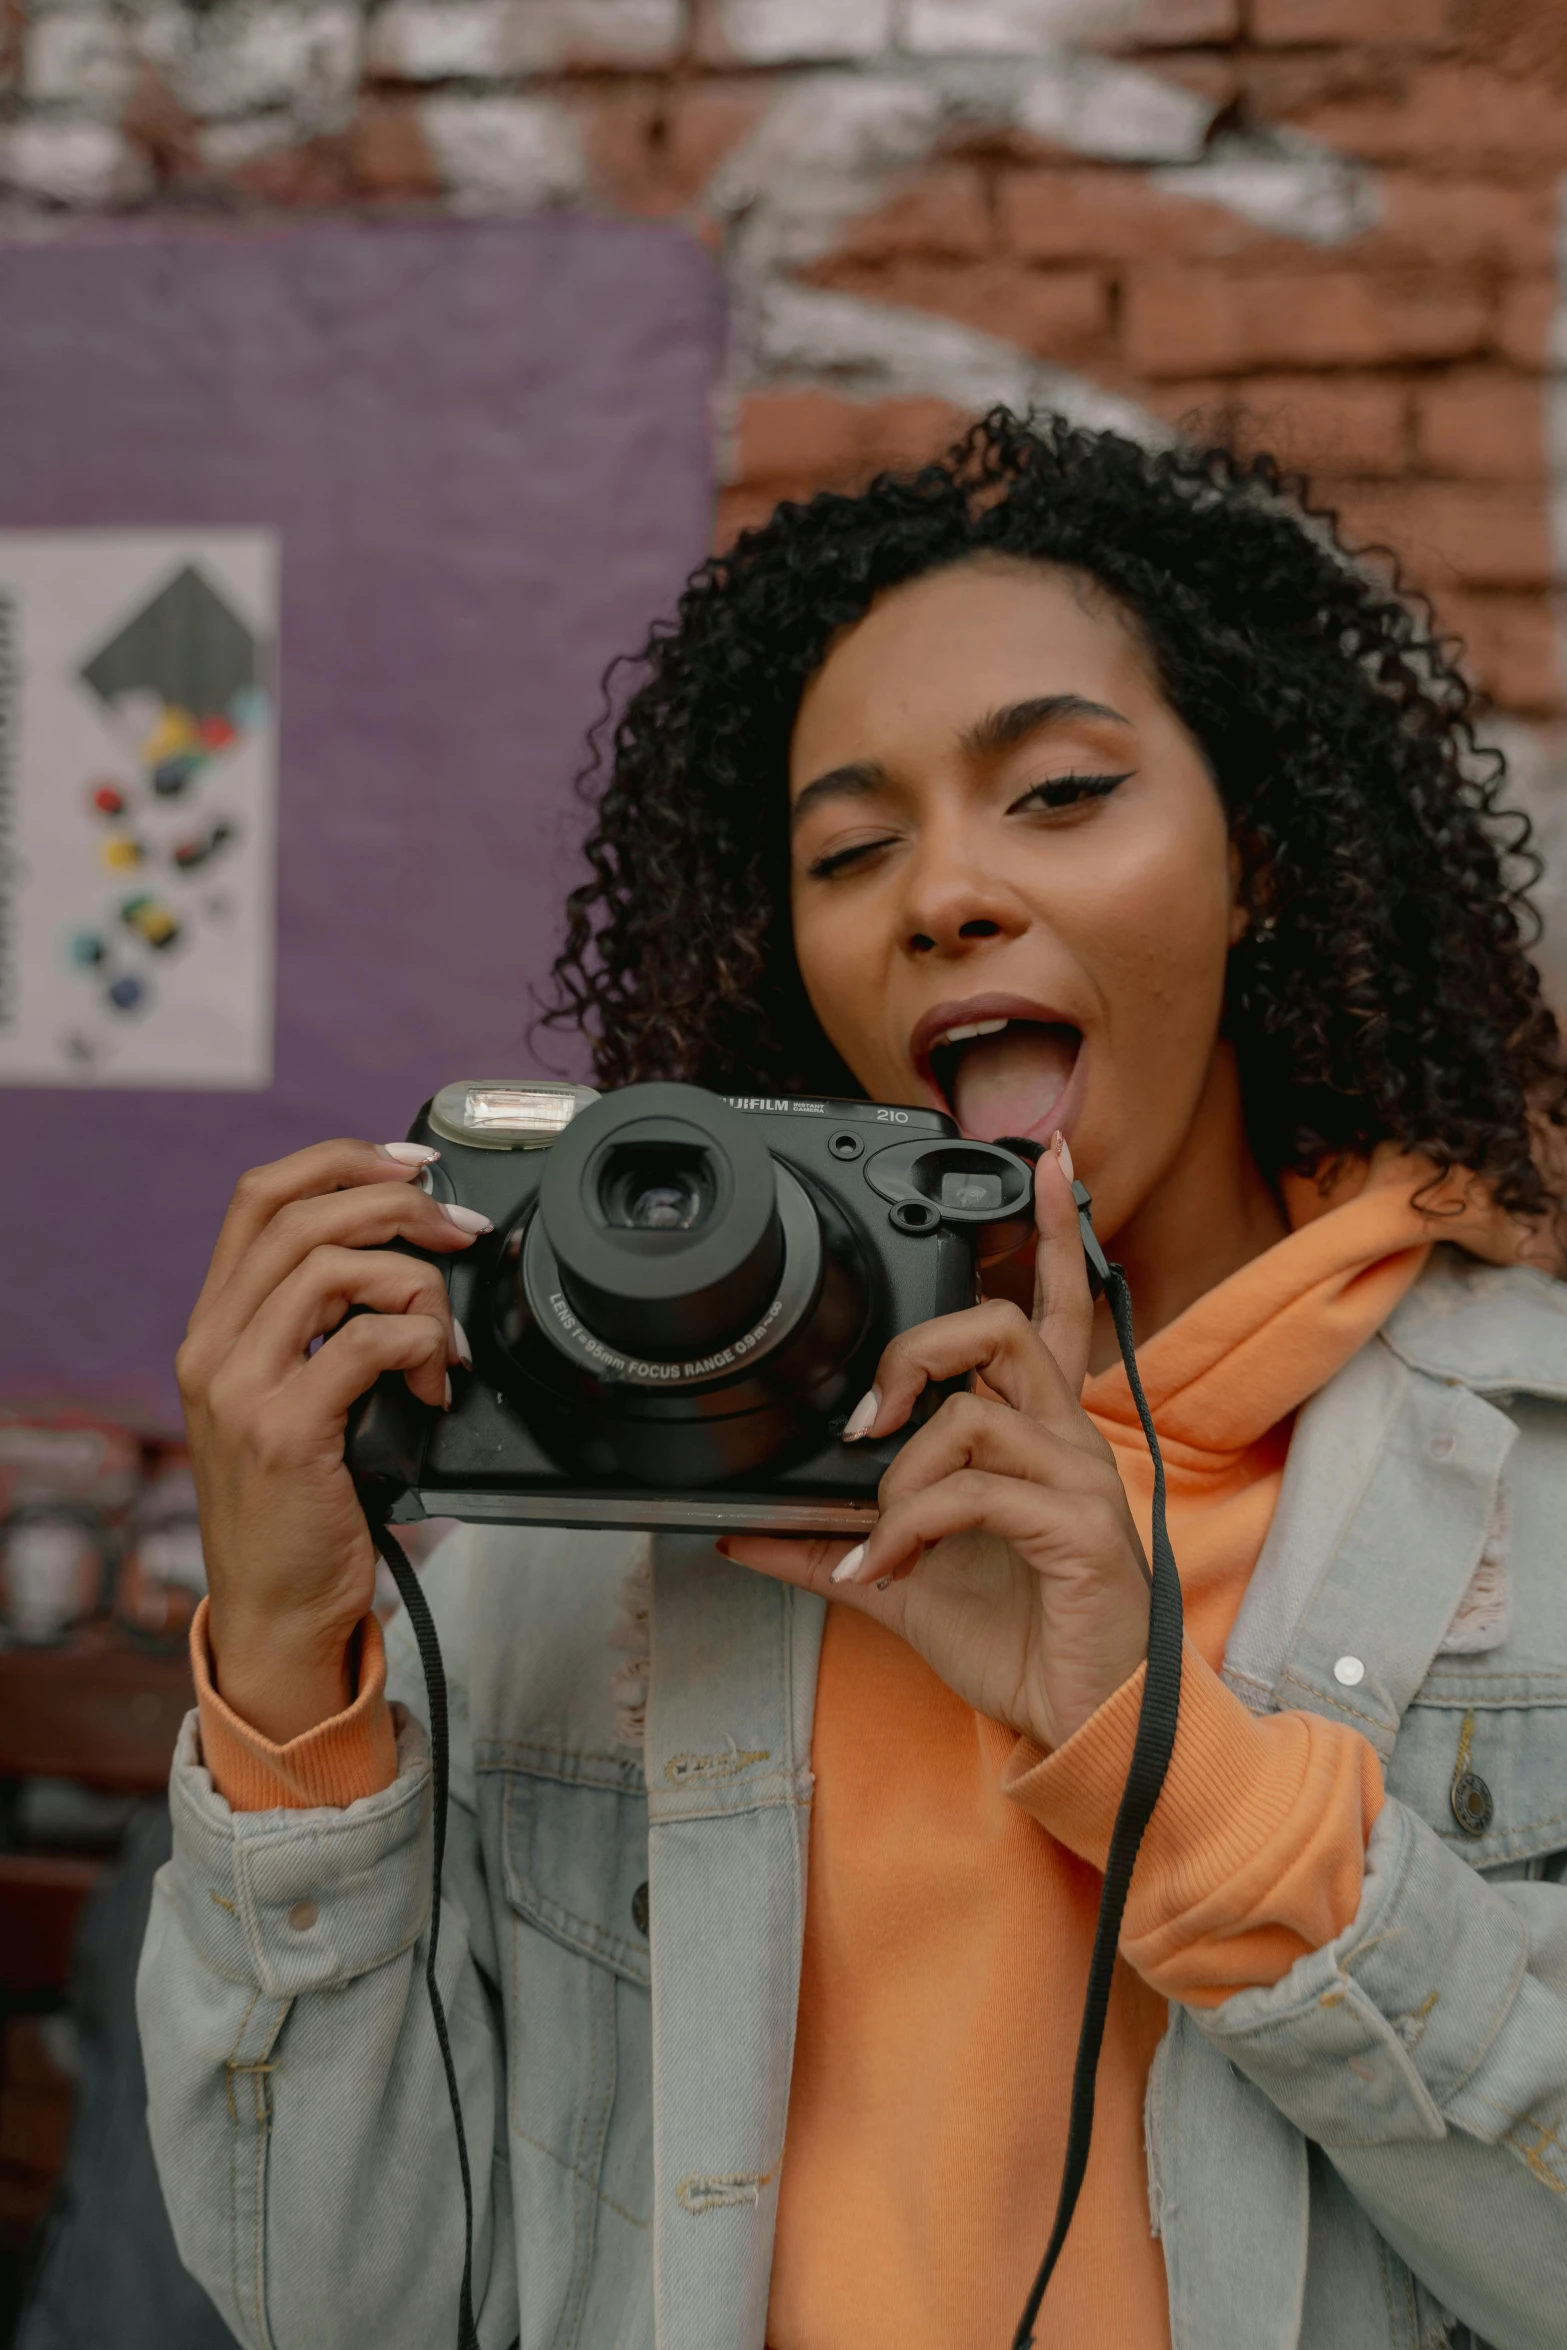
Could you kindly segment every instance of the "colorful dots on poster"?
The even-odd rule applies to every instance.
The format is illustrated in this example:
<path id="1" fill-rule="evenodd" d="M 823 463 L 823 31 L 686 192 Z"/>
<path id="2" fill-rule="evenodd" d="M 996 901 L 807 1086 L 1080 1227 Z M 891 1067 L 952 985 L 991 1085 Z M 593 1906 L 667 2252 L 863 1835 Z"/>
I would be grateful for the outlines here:
<path id="1" fill-rule="evenodd" d="M 191 837 L 176 844 L 172 854 L 174 864 L 182 871 L 191 871 L 205 864 L 235 837 L 235 829 L 229 822 L 219 820 L 205 834 Z"/>
<path id="2" fill-rule="evenodd" d="M 196 720 L 189 712 L 173 704 L 164 704 L 161 716 L 141 746 L 141 760 L 151 770 L 180 755 L 200 748 L 200 736 Z"/>
<path id="3" fill-rule="evenodd" d="M 273 697 L 260 688 L 269 650 L 249 614 L 276 615 L 276 551 L 269 540 L 218 533 L 211 551 L 150 537 L 133 570 L 123 538 L 90 534 L 19 545 L 0 533 L 8 596 L 17 563 L 27 581 L 23 668 L 32 698 L 24 743 L 48 745 L 36 774 L 52 896 L 47 969 L 29 977 L 31 1015 L 21 1052 L 0 1034 L 0 1064 L 96 1083 L 116 1068 L 139 1078 L 249 1086 L 264 1081 L 268 1057 L 271 806 L 274 786 Z M 73 758 L 84 722 L 106 725 L 101 745 Z M 255 914 L 235 934 L 237 913 Z"/>
<path id="4" fill-rule="evenodd" d="M 162 950 L 172 945 L 179 936 L 179 922 L 169 908 L 151 896 L 138 896 L 124 902 L 120 910 L 122 922 L 151 947 Z"/>

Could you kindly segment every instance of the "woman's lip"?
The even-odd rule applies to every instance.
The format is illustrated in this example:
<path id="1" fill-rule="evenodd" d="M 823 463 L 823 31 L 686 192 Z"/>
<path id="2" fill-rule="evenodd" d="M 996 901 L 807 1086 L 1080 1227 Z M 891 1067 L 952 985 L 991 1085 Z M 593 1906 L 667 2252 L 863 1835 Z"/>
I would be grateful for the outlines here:
<path id="1" fill-rule="evenodd" d="M 910 1056 L 921 1079 L 939 1093 L 933 1082 L 930 1057 L 933 1044 L 952 1028 L 989 1020 L 1020 1019 L 1040 1025 L 1072 1028 L 1082 1037 L 1082 1023 L 1057 1007 L 1015 995 L 997 993 L 939 1003 L 921 1016 L 910 1037 Z"/>

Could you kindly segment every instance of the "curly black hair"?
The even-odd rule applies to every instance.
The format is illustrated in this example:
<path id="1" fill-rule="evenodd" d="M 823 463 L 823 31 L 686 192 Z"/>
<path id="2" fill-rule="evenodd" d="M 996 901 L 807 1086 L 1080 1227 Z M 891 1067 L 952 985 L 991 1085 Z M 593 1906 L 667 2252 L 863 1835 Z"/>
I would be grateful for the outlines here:
<path id="1" fill-rule="evenodd" d="M 890 586 L 985 553 L 1065 567 L 1099 582 L 1139 629 L 1168 701 L 1205 754 L 1241 854 L 1251 925 L 1230 956 L 1226 1006 L 1253 1146 L 1265 1171 L 1317 1172 L 1384 1139 L 1486 1177 L 1504 1208 L 1538 1214 L 1555 1203 L 1537 1162 L 1541 1130 L 1567 1123 L 1560 1037 L 1526 948 L 1536 932 L 1527 892 L 1539 875 L 1524 817 L 1501 810 L 1502 759 L 1475 746 L 1476 700 L 1422 604 L 1346 550 L 1332 521 L 1268 458 L 1164 447 L 995 410 L 936 464 L 877 478 L 861 493 L 786 504 L 700 568 L 641 656 L 642 679 L 619 716 L 586 850 L 592 876 L 570 896 L 550 1022 L 582 1024 L 605 1085 L 672 1076 L 727 1091 L 859 1092 L 811 1012 L 791 949 L 786 769 L 796 709 L 833 636 Z"/>

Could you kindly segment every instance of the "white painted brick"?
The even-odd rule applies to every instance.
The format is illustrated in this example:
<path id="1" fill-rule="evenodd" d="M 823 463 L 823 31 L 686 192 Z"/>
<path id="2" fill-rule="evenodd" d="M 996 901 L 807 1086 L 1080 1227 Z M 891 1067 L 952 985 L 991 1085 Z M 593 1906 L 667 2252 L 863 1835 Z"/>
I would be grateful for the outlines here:
<path id="1" fill-rule="evenodd" d="M 575 56 L 604 56 L 629 64 L 654 64 L 669 58 L 680 46 L 684 23 L 683 0 L 393 0 L 370 21 L 368 56 L 372 70 L 417 82 L 505 77 L 550 69 Z"/>
<path id="2" fill-rule="evenodd" d="M 134 38 L 139 53 L 159 68 L 176 100 L 200 120 L 245 116 L 280 105 L 291 109 L 299 135 L 340 128 L 350 119 L 356 100 L 362 59 L 362 15 L 354 0 L 307 0 L 292 6 L 285 0 L 221 0 L 204 12 L 159 2 L 139 10 Z"/>
<path id="3" fill-rule="evenodd" d="M 782 281 L 766 288 L 758 307 L 746 381 L 751 387 L 769 384 L 818 385 L 858 398 L 939 397 L 964 410 L 980 411 L 999 401 L 1018 411 L 1048 407 L 1082 424 L 1118 430 L 1149 444 L 1171 440 L 1170 431 L 1135 404 L 1063 369 L 1042 364 L 1001 338 L 914 310 Z"/>
<path id="4" fill-rule="evenodd" d="M 135 61 L 123 25 L 105 11 L 86 9 L 56 9 L 30 20 L 23 51 L 22 90 L 25 103 L 69 105 L 104 120 L 117 120 L 135 80 Z"/>
<path id="5" fill-rule="evenodd" d="M 199 134 L 199 148 L 202 164 L 219 173 L 231 172 L 267 156 L 287 150 L 297 144 L 298 132 L 294 119 L 286 109 L 276 109 L 258 115 L 226 120 L 203 126 Z"/>
<path id="6" fill-rule="evenodd" d="M 1220 205 L 1268 230 L 1325 246 L 1345 242 L 1375 225 L 1380 209 L 1372 177 L 1360 165 L 1298 134 L 1264 131 L 1220 135 L 1199 164 L 1158 168 L 1149 178 L 1165 192 Z"/>
<path id="7" fill-rule="evenodd" d="M 885 75 L 826 71 L 787 83 L 752 136 L 719 167 L 705 194 L 710 208 L 731 220 L 730 265 L 749 281 L 800 266 L 835 247 L 847 221 L 875 207 L 902 172 L 918 165 L 933 149 L 945 120 L 944 94 L 933 78 L 919 74 Z"/>
<path id="8" fill-rule="evenodd" d="M 727 49 L 736 59 L 757 65 L 832 60 L 871 60 L 888 51 L 892 45 L 895 0 L 720 0 L 717 22 Z"/>
<path id="9" fill-rule="evenodd" d="M 422 82 L 459 78 L 481 78 L 503 74 L 509 10 L 497 0 L 393 0 L 372 20 L 367 47 L 367 65 L 372 72 Z"/>
<path id="10" fill-rule="evenodd" d="M 753 134 L 719 166 L 707 190 L 707 201 L 720 213 L 738 213 L 752 207 L 800 209 L 812 216 L 839 216 L 877 200 L 887 175 L 917 163 L 930 151 L 943 122 L 942 91 L 924 77 L 824 73 L 786 84 Z"/>
<path id="11" fill-rule="evenodd" d="M 1185 163 L 1198 161 L 1217 109 L 1214 103 L 1151 74 L 1085 55 L 1060 54 L 1020 81 L 1014 115 L 1018 127 L 1081 154 L 1130 163 Z"/>
<path id="12" fill-rule="evenodd" d="M 901 174 L 923 163 L 945 135 L 958 129 L 1022 126 L 1086 154 L 1185 162 L 1201 154 L 1213 106 L 1146 73 L 1063 52 L 1023 73 L 1011 61 L 983 58 L 897 64 L 888 72 L 859 72 L 828 68 L 787 82 L 753 135 L 719 166 L 705 194 L 711 209 L 735 222 L 737 264 L 754 275 L 797 266 L 832 249 L 848 221 L 881 203 Z"/>
<path id="13" fill-rule="evenodd" d="M 986 55 L 1036 55 L 1062 41 L 1116 35 L 1134 20 L 1141 0 L 903 0 L 898 44 L 910 53 L 937 56 Z"/>
<path id="14" fill-rule="evenodd" d="M 535 210 L 569 203 L 586 192 L 587 166 L 574 124 L 562 108 L 545 98 L 440 96 L 425 99 L 418 110 L 425 135 L 455 209 L 471 213 L 504 213 Z"/>
<path id="15" fill-rule="evenodd" d="M 556 55 L 595 52 L 629 61 L 654 62 L 672 55 L 682 46 L 687 14 L 685 0 L 557 0 L 566 38 Z M 549 15 L 550 9 L 536 9 L 536 0 L 519 0 L 518 13 Z"/>
<path id="16" fill-rule="evenodd" d="M 115 127 L 85 118 L 42 115 L 18 122 L 0 137 L 0 181 L 24 196 L 70 206 L 104 206 L 130 201 L 148 192 L 152 181 L 151 168 Z"/>

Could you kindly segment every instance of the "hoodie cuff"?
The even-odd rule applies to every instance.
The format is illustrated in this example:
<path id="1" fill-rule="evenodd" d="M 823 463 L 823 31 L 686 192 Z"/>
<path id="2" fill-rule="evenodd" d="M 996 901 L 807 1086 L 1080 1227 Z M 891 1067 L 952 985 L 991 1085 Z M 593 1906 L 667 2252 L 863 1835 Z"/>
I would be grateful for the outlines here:
<path id="1" fill-rule="evenodd" d="M 207 1633 L 208 1603 L 204 1597 L 191 1625 L 190 1653 L 199 1711 L 201 1760 L 232 1810 L 242 1812 L 345 1807 L 390 1786 L 398 1773 L 395 1730 L 386 1698 L 386 1655 L 381 1625 L 371 1613 L 360 1626 L 358 1690 L 350 1707 L 280 1746 L 246 1723 L 222 1698 L 215 1685 Z"/>
<path id="2" fill-rule="evenodd" d="M 1187 1642 L 1183 1655 L 1180 1716 L 1170 1770 L 1137 1857 L 1121 1938 L 1122 1955 L 1164 1996 L 1198 2006 L 1214 2006 L 1238 1990 L 1273 1985 L 1303 1955 L 1336 1938 L 1354 1918 L 1361 1896 L 1367 1838 L 1384 1802 L 1379 1759 L 1353 1728 L 1300 1712 L 1255 1717 Z M 1062 1844 L 1102 1872 L 1130 1761 L 1145 1673 L 1141 1667 L 1066 1744 L 1049 1756 L 1021 1739 L 1002 1771 L 1002 1790 Z"/>

